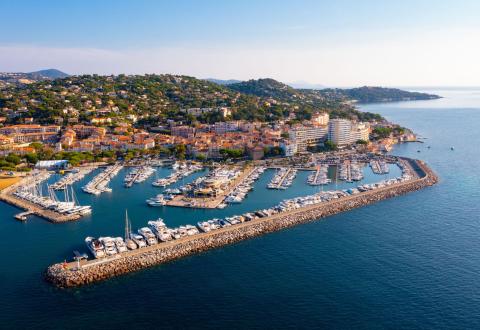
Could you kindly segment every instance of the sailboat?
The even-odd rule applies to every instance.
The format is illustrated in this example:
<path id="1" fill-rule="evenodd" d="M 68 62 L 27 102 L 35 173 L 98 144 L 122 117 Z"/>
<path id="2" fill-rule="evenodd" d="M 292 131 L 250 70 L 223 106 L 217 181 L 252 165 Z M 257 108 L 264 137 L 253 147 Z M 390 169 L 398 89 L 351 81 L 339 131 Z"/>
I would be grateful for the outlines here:
<path id="1" fill-rule="evenodd" d="M 125 242 L 127 246 L 128 249 L 133 250 L 137 249 L 137 245 L 131 238 L 131 226 L 130 222 L 128 218 L 128 212 L 129 211 L 125 210 Z"/>

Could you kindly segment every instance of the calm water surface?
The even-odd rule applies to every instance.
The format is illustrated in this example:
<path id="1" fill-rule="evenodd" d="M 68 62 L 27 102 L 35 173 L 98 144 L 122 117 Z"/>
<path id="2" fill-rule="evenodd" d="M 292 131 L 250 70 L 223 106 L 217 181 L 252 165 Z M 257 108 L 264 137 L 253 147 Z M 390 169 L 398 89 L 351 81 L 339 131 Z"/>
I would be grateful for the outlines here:
<path id="1" fill-rule="evenodd" d="M 57 289 L 42 281 L 41 273 L 49 264 L 70 258 L 74 249 L 86 250 L 82 241 L 86 235 L 123 235 L 123 211 L 128 207 L 134 229 L 144 225 L 146 221 L 160 216 L 171 226 L 267 207 L 289 197 L 311 194 L 319 189 L 304 185 L 308 172 L 300 173 L 292 187 L 285 191 L 270 191 L 264 188 L 274 172 L 265 172 L 245 202 L 222 210 L 188 210 L 177 208 L 148 208 L 143 201 L 161 191 L 147 182 L 129 189 L 122 188 L 123 171 L 112 183 L 113 193 L 97 197 L 84 194 L 78 190 L 91 176 L 76 185 L 78 200 L 93 207 L 93 215 L 73 223 L 55 225 L 38 218 L 31 218 L 24 224 L 12 219 L 18 209 L 0 203 L 1 258 L 0 273 L 0 328 L 62 328 L 115 327 L 137 329 L 148 327 L 183 328 L 211 327 L 216 328 L 378 328 L 480 328 L 480 322 L 480 206 L 480 177 L 478 170 L 480 159 L 480 90 L 456 91 L 442 90 L 443 100 L 366 105 L 362 109 L 378 113 L 419 133 L 426 143 L 400 144 L 393 153 L 425 159 L 442 178 L 439 185 L 421 191 L 334 216 L 324 220 L 271 234 L 86 287 L 66 290 Z M 366 170 L 365 183 L 381 179 Z M 158 176 L 167 176 L 170 170 L 163 168 L 158 171 Z M 203 174 L 197 173 L 185 182 Z M 392 167 L 392 176 L 399 172 Z M 339 189 L 349 186 L 341 183 Z"/>

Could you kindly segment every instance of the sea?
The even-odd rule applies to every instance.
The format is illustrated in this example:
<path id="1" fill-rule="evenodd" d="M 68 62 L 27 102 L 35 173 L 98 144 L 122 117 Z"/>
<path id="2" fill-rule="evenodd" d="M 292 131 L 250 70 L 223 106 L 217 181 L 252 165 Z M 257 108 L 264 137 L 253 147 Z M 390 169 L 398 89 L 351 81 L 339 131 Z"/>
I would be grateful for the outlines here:
<path id="1" fill-rule="evenodd" d="M 419 191 L 309 223 L 241 242 L 134 273 L 79 288 L 59 289 L 44 281 L 43 273 L 50 264 L 72 259 L 74 249 L 86 253 L 85 236 L 124 236 L 124 214 L 127 209 L 134 229 L 144 226 L 147 221 L 161 217 L 171 227 L 212 218 L 238 214 L 275 205 L 285 198 L 311 194 L 322 189 L 345 189 L 353 184 L 335 181 L 327 187 L 312 187 L 305 184 L 309 172 L 300 172 L 291 187 L 282 191 L 265 189 L 274 173 L 272 169 L 264 173 L 244 202 L 219 210 L 198 210 L 169 207 L 148 208 L 144 200 L 163 191 L 149 184 L 156 178 L 168 175 L 172 169 L 162 167 L 148 180 L 129 189 L 123 187 L 124 168 L 111 183 L 113 192 L 95 196 L 84 194 L 80 188 L 98 172 L 92 173 L 74 185 L 75 196 L 81 204 L 93 206 L 92 215 L 70 223 L 54 224 L 33 216 L 23 223 L 12 218 L 20 210 L 0 202 L 0 329 L 164 328 L 169 329 L 209 328 L 224 329 L 287 329 L 310 328 L 346 329 L 480 329 L 480 89 L 420 89 L 444 97 L 436 100 L 359 105 L 360 110 L 379 113 L 388 119 L 413 130 L 421 137 L 421 143 L 398 144 L 391 153 L 425 160 L 440 177 L 439 184 Z M 364 183 L 400 175 L 399 169 L 393 165 L 388 175 L 376 175 L 366 166 Z M 206 174 L 199 172 L 175 184 L 180 186 Z M 49 182 L 59 179 L 54 175 Z M 335 179 L 335 170 L 329 174 Z"/>

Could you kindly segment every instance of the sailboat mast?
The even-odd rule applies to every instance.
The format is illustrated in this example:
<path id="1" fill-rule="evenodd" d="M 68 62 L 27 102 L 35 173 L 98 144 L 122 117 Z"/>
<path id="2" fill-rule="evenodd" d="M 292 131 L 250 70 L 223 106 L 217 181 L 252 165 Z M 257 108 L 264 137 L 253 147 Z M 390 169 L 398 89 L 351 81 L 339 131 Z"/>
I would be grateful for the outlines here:
<path id="1" fill-rule="evenodd" d="M 128 216 L 128 212 L 126 209 L 125 216 L 125 240 L 126 240 L 130 238 L 129 223 Z"/>

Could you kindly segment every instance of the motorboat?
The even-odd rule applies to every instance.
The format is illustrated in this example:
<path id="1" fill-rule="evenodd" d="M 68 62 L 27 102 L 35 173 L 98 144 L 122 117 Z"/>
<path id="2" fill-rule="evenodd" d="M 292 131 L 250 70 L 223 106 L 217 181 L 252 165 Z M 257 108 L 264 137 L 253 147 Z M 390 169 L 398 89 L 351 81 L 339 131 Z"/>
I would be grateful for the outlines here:
<path id="1" fill-rule="evenodd" d="M 88 237 L 84 240 L 88 248 L 91 252 L 95 258 L 101 258 L 105 257 L 105 253 L 103 244 L 97 239 L 93 237 Z"/>

